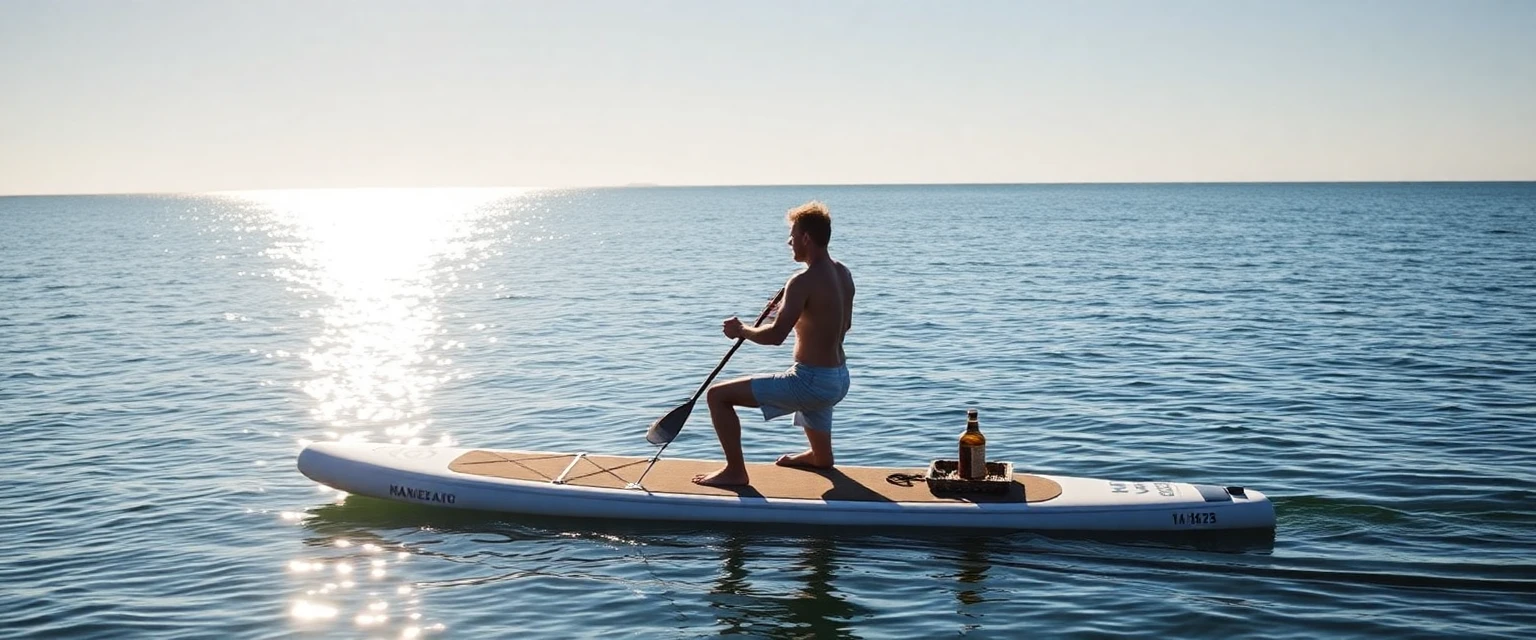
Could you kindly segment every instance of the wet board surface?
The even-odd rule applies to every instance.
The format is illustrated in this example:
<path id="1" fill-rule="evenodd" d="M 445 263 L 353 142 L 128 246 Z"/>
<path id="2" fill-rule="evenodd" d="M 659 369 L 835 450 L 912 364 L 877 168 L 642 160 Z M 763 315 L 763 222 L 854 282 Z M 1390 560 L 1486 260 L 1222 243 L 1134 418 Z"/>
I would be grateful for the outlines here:
<path id="1" fill-rule="evenodd" d="M 648 492 L 691 495 L 757 497 L 839 501 L 908 502 L 1043 502 L 1060 496 L 1062 487 L 1052 479 L 1017 473 L 1008 493 L 990 494 L 934 493 L 921 481 L 905 486 L 887 481 L 890 474 L 924 474 L 927 468 L 838 466 L 828 471 L 782 467 L 768 463 L 748 463 L 749 487 L 710 487 L 693 484 L 693 477 L 720 469 L 721 461 L 661 459 L 645 478 L 643 485 Z M 622 489 L 643 473 L 650 458 L 594 455 L 584 456 L 571 468 L 576 455 L 509 451 L 471 450 L 459 456 L 448 465 L 451 471 L 466 474 L 547 483 L 565 474 L 564 483 L 572 486 Z"/>

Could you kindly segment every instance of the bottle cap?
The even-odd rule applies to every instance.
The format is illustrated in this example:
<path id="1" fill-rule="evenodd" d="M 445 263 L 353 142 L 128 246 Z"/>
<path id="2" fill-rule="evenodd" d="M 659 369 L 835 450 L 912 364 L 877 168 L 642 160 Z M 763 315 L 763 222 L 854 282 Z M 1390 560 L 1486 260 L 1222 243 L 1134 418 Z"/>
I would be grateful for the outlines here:
<path id="1" fill-rule="evenodd" d="M 967 414 L 968 418 L 973 418 L 977 417 L 978 413 L 977 409 L 973 408 L 969 408 L 971 409 L 967 409 Z"/>

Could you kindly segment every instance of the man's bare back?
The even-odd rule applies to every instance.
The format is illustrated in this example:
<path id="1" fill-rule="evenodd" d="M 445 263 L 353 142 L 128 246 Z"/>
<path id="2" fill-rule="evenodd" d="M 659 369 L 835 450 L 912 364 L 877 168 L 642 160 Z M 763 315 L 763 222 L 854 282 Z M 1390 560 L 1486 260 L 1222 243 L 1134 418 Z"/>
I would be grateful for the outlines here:
<path id="1" fill-rule="evenodd" d="M 843 340 L 851 324 L 854 284 L 849 270 L 842 264 L 829 257 L 809 265 L 802 271 L 792 276 L 786 286 L 785 305 L 797 302 L 802 305 L 799 316 L 794 325 L 796 340 L 793 357 L 795 361 L 812 366 L 837 367 L 845 363 Z M 801 295 L 790 296 L 792 290 Z"/>

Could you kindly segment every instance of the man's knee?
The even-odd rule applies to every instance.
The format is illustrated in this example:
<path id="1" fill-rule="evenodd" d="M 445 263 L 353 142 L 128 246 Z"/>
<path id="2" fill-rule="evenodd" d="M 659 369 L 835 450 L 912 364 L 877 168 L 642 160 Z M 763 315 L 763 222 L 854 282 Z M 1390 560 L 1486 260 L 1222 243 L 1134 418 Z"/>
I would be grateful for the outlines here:
<path id="1" fill-rule="evenodd" d="M 706 396 L 707 403 L 712 406 L 729 406 L 734 404 L 728 383 L 718 383 L 711 386 L 708 390 Z"/>
<path id="2" fill-rule="evenodd" d="M 711 406 L 751 406 L 752 400 L 750 382 L 742 380 L 713 384 L 706 393 L 706 401 Z"/>

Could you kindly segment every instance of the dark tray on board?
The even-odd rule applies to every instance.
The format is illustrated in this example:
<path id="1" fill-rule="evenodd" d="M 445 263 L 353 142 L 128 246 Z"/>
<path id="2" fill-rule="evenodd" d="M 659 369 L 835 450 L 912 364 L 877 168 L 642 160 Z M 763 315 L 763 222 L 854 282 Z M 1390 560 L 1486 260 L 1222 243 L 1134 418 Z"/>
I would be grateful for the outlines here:
<path id="1" fill-rule="evenodd" d="M 940 460 L 932 461 L 925 478 L 931 491 L 950 493 L 974 493 L 997 494 L 1007 493 L 1013 482 L 1013 465 L 1009 462 L 985 462 L 988 476 L 981 480 L 961 479 L 958 474 L 959 460 Z"/>

